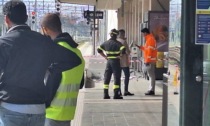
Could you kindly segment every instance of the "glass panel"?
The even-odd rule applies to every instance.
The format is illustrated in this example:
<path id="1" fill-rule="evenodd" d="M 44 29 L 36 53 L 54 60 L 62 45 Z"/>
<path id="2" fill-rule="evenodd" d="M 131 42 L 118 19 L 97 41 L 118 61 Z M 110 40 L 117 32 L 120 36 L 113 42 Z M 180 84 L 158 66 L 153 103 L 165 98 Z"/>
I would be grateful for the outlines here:
<path id="1" fill-rule="evenodd" d="M 168 85 L 168 126 L 179 126 L 179 109 L 180 97 L 179 93 L 180 93 L 179 89 L 180 85 L 179 77 L 180 55 L 180 45 L 181 23 L 181 0 L 170 0 L 169 23 L 169 30 L 170 34 L 169 45 L 169 65 L 170 77 Z"/>
<path id="2" fill-rule="evenodd" d="M 203 126 L 210 126 L 210 45 L 205 45 L 204 48 L 204 54 L 203 69 L 204 78 L 203 81 L 203 91 L 204 89 L 203 94 Z"/>

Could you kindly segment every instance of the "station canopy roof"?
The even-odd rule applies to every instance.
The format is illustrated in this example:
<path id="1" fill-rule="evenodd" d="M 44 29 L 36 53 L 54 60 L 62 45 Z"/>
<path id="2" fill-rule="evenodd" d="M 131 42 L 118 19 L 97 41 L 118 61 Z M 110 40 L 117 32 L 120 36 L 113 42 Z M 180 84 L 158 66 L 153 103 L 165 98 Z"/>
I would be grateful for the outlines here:
<path id="1" fill-rule="evenodd" d="M 121 7 L 121 0 L 96 0 L 98 1 L 94 0 L 59 0 L 59 2 L 63 3 L 78 4 L 85 5 L 89 5 L 96 6 L 96 9 L 99 10 L 116 10 Z"/>

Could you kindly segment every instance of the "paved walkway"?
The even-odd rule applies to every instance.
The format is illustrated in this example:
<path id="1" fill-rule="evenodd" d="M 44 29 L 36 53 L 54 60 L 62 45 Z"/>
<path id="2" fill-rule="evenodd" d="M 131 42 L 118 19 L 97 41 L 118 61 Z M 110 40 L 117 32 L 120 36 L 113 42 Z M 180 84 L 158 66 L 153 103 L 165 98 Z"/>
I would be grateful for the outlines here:
<path id="1" fill-rule="evenodd" d="M 144 94 L 148 88 L 148 81 L 142 78 L 138 79 L 134 78 L 130 80 L 129 91 L 135 94 L 134 96 L 124 96 L 124 99 L 119 100 L 107 99 L 103 99 L 103 82 L 95 83 L 95 88 L 85 88 L 80 90 L 75 118 L 72 122 L 72 126 L 161 126 L 162 124 L 162 82 L 157 80 L 156 87 L 156 96 L 145 96 Z M 168 98 L 169 96 L 168 109 L 169 107 L 168 114 L 169 114 L 168 119 L 169 126 L 178 126 L 179 119 L 178 121 L 179 113 L 178 115 L 179 107 L 179 95 L 173 95 L 173 88 L 170 83 L 169 88 L 169 93 Z M 89 70 L 93 71 L 100 76 L 102 77 L 105 66 L 102 59 L 98 58 L 86 59 L 86 65 Z M 109 90 L 110 96 L 113 97 L 112 83 L 111 81 Z M 122 80 L 122 88 L 124 86 Z M 174 70 L 172 69 L 171 74 Z"/>
<path id="2" fill-rule="evenodd" d="M 145 96 L 144 93 L 148 87 L 148 82 L 142 78 L 138 80 L 134 79 L 130 81 L 130 92 L 135 93 L 135 96 L 124 96 L 124 100 L 115 100 L 111 99 L 105 100 L 103 98 L 103 92 L 102 83 L 96 83 L 94 88 L 86 88 L 81 90 L 80 93 L 78 102 L 77 113 L 74 122 L 73 126 L 161 126 L 162 116 L 162 93 L 161 82 L 157 82 L 156 91 L 156 96 Z M 110 96 L 114 96 L 110 87 Z M 172 112 L 176 111 L 175 110 L 172 105 Z M 176 126 L 178 125 L 173 125 Z"/>

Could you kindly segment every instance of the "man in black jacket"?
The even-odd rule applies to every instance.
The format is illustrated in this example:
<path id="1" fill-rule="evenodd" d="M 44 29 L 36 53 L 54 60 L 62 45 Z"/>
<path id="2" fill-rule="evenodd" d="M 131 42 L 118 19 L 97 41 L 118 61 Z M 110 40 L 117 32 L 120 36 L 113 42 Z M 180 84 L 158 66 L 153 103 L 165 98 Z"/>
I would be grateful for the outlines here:
<path id="1" fill-rule="evenodd" d="M 71 69 L 81 64 L 81 61 L 77 55 L 70 51 L 54 43 L 48 38 L 44 36 L 37 32 L 31 31 L 30 27 L 25 24 L 27 20 L 27 16 L 26 7 L 24 3 L 20 1 L 9 1 L 4 5 L 3 9 L 3 13 L 5 16 L 5 23 L 8 30 L 6 34 L 0 38 L 0 69 L 1 73 L 0 84 L 0 125 L 9 126 L 43 126 L 45 119 L 45 104 L 46 100 L 47 90 L 46 86 L 44 82 L 44 78 L 47 70 L 60 73 L 60 72 Z M 11 116 L 5 116 L 9 114 Z"/>

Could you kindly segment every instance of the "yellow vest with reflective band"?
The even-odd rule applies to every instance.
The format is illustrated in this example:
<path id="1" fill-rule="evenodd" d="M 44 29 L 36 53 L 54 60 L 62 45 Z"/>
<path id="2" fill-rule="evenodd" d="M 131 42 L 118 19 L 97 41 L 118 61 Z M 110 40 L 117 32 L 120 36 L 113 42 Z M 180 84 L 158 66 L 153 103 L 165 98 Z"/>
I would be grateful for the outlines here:
<path id="1" fill-rule="evenodd" d="M 70 70 L 69 70 L 62 72 L 62 77 L 61 82 L 54 98 L 52 102 L 51 103 L 50 107 L 46 109 L 46 118 L 47 118 L 60 121 L 64 121 L 73 120 L 75 114 L 77 99 L 78 94 L 82 77 L 83 75 L 85 64 L 85 62 L 79 49 L 75 48 L 73 48 L 70 46 L 65 42 L 59 42 L 58 44 L 72 51 L 78 55 L 81 58 L 82 62 L 80 65 Z"/>

